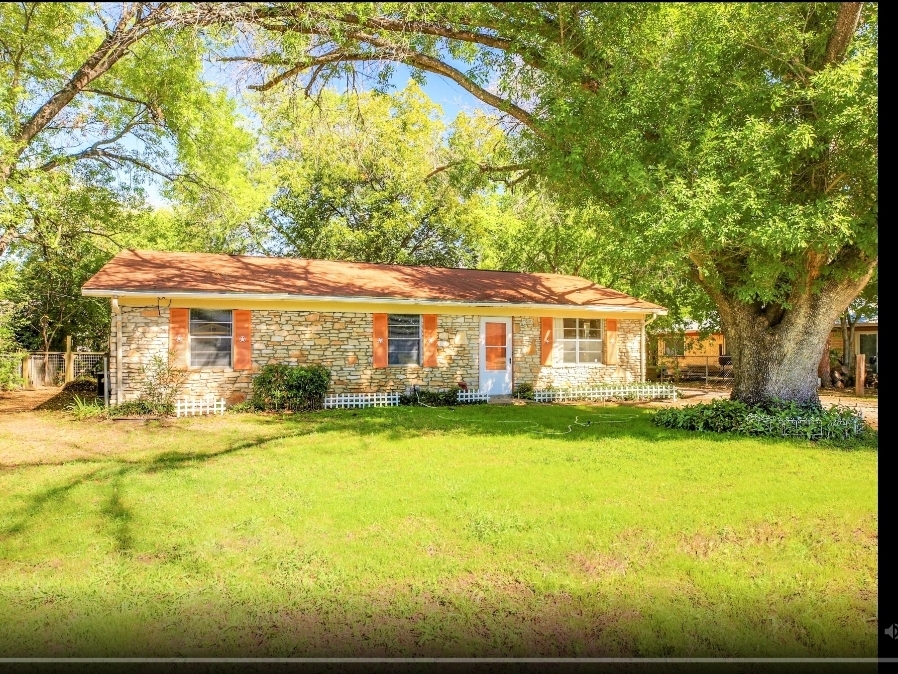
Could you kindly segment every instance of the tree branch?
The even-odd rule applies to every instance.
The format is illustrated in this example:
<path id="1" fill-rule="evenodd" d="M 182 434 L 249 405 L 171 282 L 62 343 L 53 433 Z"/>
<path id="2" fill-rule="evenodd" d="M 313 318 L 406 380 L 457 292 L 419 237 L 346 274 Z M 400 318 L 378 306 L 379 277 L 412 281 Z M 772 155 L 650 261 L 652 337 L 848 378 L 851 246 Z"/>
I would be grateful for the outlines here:
<path id="1" fill-rule="evenodd" d="M 145 101 L 121 94 L 105 90 L 86 88 L 82 89 L 82 93 L 91 93 L 111 98 L 144 106 L 149 110 L 151 107 L 149 103 Z"/>
<path id="2" fill-rule="evenodd" d="M 0 165 L 0 180 L 7 180 L 12 173 L 16 161 L 31 141 L 82 91 L 111 68 L 127 53 L 129 48 L 141 39 L 154 27 L 167 22 L 188 22 L 192 20 L 202 20 L 202 15 L 195 12 L 178 14 L 169 3 L 161 3 L 155 6 L 138 2 L 123 5 L 121 16 L 113 29 L 87 58 L 64 85 L 40 106 L 26 122 L 22 123 L 12 138 L 16 148 L 11 154 L 11 158 Z"/>
<path id="3" fill-rule="evenodd" d="M 322 57 L 318 57 L 301 62 L 267 82 L 249 87 L 263 92 L 269 90 L 286 79 L 320 63 L 366 60 L 370 61 L 385 60 L 404 63 L 451 79 L 477 98 L 497 109 L 506 113 L 526 126 L 536 135 L 544 140 L 549 139 L 540 129 L 536 118 L 515 104 L 492 93 L 480 86 L 460 71 L 436 58 L 408 48 L 388 42 L 378 37 L 364 33 L 350 33 L 347 37 L 372 45 L 377 51 L 360 53 L 344 54 L 336 51 Z"/>
<path id="4" fill-rule="evenodd" d="M 305 61 L 298 63 L 293 67 L 281 73 L 265 83 L 258 85 L 249 85 L 247 88 L 264 92 L 269 90 L 278 85 L 285 80 L 298 75 L 305 70 L 315 67 L 330 64 L 342 62 L 359 61 L 380 60 L 374 53 L 341 53 L 338 49 L 325 55 L 311 58 Z"/>
<path id="5" fill-rule="evenodd" d="M 104 146 L 112 144 L 120 140 L 132 130 L 141 124 L 137 121 L 142 113 L 138 113 L 114 136 L 98 141 L 81 152 L 53 159 L 39 167 L 39 170 L 47 172 L 63 164 L 69 163 L 85 159 L 106 156 L 110 156 L 100 149 Z"/>
<path id="6" fill-rule="evenodd" d="M 468 159 L 464 159 L 438 167 L 425 176 L 424 180 L 428 180 L 438 174 L 453 167 L 467 163 L 471 163 L 477 166 L 481 173 L 492 173 L 518 171 L 524 170 L 530 167 L 526 164 L 515 164 L 500 166 L 492 166 L 478 163 Z"/>

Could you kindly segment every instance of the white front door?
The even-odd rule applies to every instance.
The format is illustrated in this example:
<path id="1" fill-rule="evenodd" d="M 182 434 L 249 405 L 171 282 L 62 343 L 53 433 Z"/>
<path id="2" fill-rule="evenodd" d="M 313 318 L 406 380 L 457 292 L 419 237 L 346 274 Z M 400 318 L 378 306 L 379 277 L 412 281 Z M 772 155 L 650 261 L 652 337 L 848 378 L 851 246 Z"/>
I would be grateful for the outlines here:
<path id="1" fill-rule="evenodd" d="M 480 376 L 479 391 L 494 395 L 510 394 L 512 389 L 512 331 L 511 318 L 482 318 L 480 329 Z"/>

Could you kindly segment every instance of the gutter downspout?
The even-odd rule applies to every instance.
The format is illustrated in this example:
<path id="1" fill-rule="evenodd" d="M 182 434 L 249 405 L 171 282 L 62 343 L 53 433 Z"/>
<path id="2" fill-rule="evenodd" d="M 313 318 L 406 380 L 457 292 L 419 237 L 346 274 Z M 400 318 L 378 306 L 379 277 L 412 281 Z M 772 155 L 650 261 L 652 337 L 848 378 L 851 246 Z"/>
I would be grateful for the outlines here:
<path id="1" fill-rule="evenodd" d="M 116 318 L 116 347 L 115 366 L 116 372 L 115 395 L 115 404 L 121 404 L 122 378 L 122 327 L 121 308 L 118 302 L 118 296 L 113 296 L 111 300 L 112 311 Z"/>
<path id="2" fill-rule="evenodd" d="M 644 314 L 641 335 L 641 384 L 646 382 L 647 363 L 646 342 L 646 327 L 657 319 L 657 314 L 651 314 L 650 318 L 647 321 Z"/>

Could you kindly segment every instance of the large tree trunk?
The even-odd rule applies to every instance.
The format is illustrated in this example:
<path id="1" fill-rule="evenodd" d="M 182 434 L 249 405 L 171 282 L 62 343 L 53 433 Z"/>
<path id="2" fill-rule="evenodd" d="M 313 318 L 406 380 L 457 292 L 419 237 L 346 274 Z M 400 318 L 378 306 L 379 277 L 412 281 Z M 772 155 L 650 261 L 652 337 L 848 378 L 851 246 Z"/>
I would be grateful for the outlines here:
<path id="1" fill-rule="evenodd" d="M 769 325 L 751 305 L 736 306 L 730 309 L 730 320 L 724 322 L 724 332 L 733 360 L 734 381 L 731 398 L 751 404 L 758 404 L 780 399 L 806 404 L 819 404 L 817 374 L 820 356 L 833 322 L 831 318 L 810 315 L 773 326 Z"/>
<path id="2" fill-rule="evenodd" d="M 869 274 L 856 281 L 829 284 L 818 291 L 796 288 L 786 306 L 743 302 L 717 291 L 712 293 L 720 312 L 723 331 L 733 359 L 734 380 L 731 398 L 751 404 L 761 404 L 778 400 L 791 401 L 803 404 L 819 405 L 817 369 L 825 346 L 836 320 L 867 282 Z"/>

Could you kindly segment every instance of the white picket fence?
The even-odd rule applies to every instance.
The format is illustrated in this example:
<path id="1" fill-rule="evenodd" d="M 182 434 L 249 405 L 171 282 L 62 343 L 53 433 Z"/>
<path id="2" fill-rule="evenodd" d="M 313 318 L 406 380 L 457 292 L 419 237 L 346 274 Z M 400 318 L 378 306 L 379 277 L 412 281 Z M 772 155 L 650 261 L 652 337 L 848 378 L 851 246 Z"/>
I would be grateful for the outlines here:
<path id="1" fill-rule="evenodd" d="M 744 431 L 750 434 L 754 432 L 762 432 L 766 435 L 777 433 L 784 437 L 805 437 L 812 440 L 839 438 L 846 439 L 859 434 L 864 430 L 864 421 L 862 416 L 858 416 L 839 420 L 833 423 L 825 424 L 818 418 L 791 418 L 783 419 L 761 413 L 753 413 L 746 416 Z"/>
<path id="2" fill-rule="evenodd" d="M 457 398 L 460 403 L 471 402 L 484 401 L 488 403 L 491 396 L 487 393 L 477 390 L 475 391 L 459 391 Z"/>
<path id="3" fill-rule="evenodd" d="M 400 393 L 349 393 L 347 394 L 329 394 L 325 396 L 323 408 L 330 409 L 343 408 L 341 409 L 354 408 L 399 406 Z"/>
<path id="4" fill-rule="evenodd" d="M 175 407 L 176 417 L 218 414 L 224 415 L 225 411 L 225 401 L 223 398 L 215 399 L 211 396 L 206 396 L 200 398 L 190 397 L 178 399 L 175 403 Z"/>
<path id="5" fill-rule="evenodd" d="M 556 390 L 534 390 L 534 400 L 538 402 L 558 402 L 620 399 L 631 400 L 648 400 L 669 398 L 676 401 L 677 391 L 673 385 L 661 383 L 635 383 L 637 384 L 599 386 L 586 389 Z"/>

